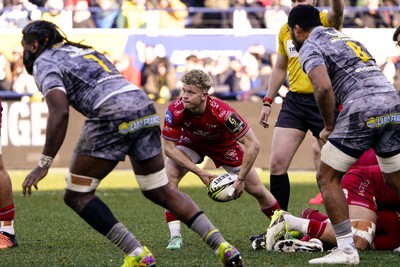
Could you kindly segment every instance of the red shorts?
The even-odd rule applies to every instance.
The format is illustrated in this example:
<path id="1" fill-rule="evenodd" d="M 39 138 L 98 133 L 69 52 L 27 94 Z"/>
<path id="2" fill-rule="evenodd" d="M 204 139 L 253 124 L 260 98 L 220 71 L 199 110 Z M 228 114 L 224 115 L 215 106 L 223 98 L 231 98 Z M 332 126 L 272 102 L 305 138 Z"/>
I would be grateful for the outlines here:
<path id="1" fill-rule="evenodd" d="M 377 193 L 372 177 L 368 175 L 367 176 L 365 172 L 361 172 L 356 168 L 349 171 L 343 176 L 342 183 L 342 187 L 347 199 L 348 204 L 351 205 L 361 206 L 362 207 L 367 208 L 375 212 L 377 211 L 377 206 L 375 197 Z"/>
<path id="2" fill-rule="evenodd" d="M 351 169 L 343 176 L 342 183 L 342 187 L 345 193 L 349 205 L 355 205 L 365 207 L 375 212 L 379 209 L 398 210 L 400 206 L 400 198 L 396 192 L 384 181 L 383 176 L 378 165 L 374 165 L 372 166 L 356 167 Z"/>
<path id="3" fill-rule="evenodd" d="M 189 138 L 181 138 L 177 144 L 179 146 L 183 146 L 191 149 L 201 156 L 202 159 L 198 163 L 202 162 L 205 156 L 208 156 L 214 163 L 217 168 L 223 165 L 234 167 L 242 166 L 243 154 L 244 154 L 243 150 L 237 141 L 233 141 L 224 143 L 212 144 L 214 143 L 194 143 L 187 139 Z"/>

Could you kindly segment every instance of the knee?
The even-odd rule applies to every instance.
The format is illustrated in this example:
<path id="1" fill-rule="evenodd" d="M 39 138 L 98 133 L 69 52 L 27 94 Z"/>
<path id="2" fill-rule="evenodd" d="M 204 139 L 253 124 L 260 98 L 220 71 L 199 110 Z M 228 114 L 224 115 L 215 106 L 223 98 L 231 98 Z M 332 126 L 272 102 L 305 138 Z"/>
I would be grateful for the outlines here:
<path id="1" fill-rule="evenodd" d="M 278 157 L 271 157 L 270 166 L 270 172 L 276 175 L 283 174 L 287 172 L 288 166 L 288 165 L 285 160 L 277 158 Z"/>
<path id="2" fill-rule="evenodd" d="M 168 194 L 168 190 L 166 190 L 168 186 L 167 185 L 165 186 L 159 187 L 154 189 L 142 191 L 143 196 L 146 198 L 159 205 L 164 206 L 168 198 L 167 196 Z"/>
<path id="3" fill-rule="evenodd" d="M 87 203 L 91 201 L 96 196 L 92 193 L 81 193 L 72 191 L 67 189 L 64 193 L 63 199 L 65 204 L 72 209 L 78 213 L 85 207 Z"/>
<path id="4" fill-rule="evenodd" d="M 67 189 L 64 193 L 63 199 L 65 204 L 70 207 L 73 207 L 75 202 L 75 200 L 72 196 L 71 192 L 68 190 Z"/>

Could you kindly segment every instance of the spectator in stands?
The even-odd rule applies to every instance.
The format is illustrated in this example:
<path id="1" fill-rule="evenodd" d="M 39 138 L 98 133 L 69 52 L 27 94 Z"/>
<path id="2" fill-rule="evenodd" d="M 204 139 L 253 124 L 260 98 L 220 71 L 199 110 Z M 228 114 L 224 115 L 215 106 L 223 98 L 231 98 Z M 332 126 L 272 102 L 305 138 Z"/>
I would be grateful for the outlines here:
<path id="1" fill-rule="evenodd" d="M 57 25 L 60 29 L 64 30 L 73 28 L 72 27 L 72 12 L 69 10 L 64 9 L 64 1 L 62 0 L 47 0 L 45 4 L 45 10 L 42 12 L 41 19 L 44 20 L 52 22 Z"/>
<path id="2" fill-rule="evenodd" d="M 380 67 L 382 71 L 390 83 L 394 84 L 395 77 L 396 73 L 396 68 L 395 63 L 397 62 L 398 58 L 399 57 L 389 56 L 388 58 L 387 56 L 385 61 Z"/>
<path id="3" fill-rule="evenodd" d="M 0 53 L 0 91 L 9 91 L 11 90 L 12 80 L 12 74 L 11 70 L 10 61 L 3 53 Z"/>
<path id="4" fill-rule="evenodd" d="M 91 5 L 92 9 L 92 16 L 94 20 L 95 24 L 97 28 L 116 28 L 117 19 L 120 13 L 121 4 L 119 1 L 121 0 L 96 0 L 94 4 Z"/>
<path id="5" fill-rule="evenodd" d="M 19 94 L 23 94 L 27 93 L 32 95 L 36 99 L 41 99 L 40 93 L 32 76 L 28 74 L 23 64 L 23 48 L 20 46 L 16 46 L 13 50 L 11 62 L 12 82 L 12 91 L 13 91 Z"/>
<path id="6" fill-rule="evenodd" d="M 361 28 L 387 28 L 391 27 L 390 23 L 383 13 L 378 10 L 380 6 L 380 0 L 368 0 L 367 5 L 367 11 L 361 11 L 357 12 L 355 19 L 355 23 Z"/>
<path id="7" fill-rule="evenodd" d="M 383 2 L 382 7 L 386 9 L 381 11 L 380 11 L 387 22 L 390 28 L 395 28 L 399 26 L 400 24 L 400 13 L 398 8 L 400 5 L 400 1 L 392 0 L 383 0 Z"/>
<path id="8" fill-rule="evenodd" d="M 125 21 L 125 28 L 131 28 L 135 29 L 144 28 L 147 26 L 147 19 L 151 19 L 146 15 L 148 14 L 146 10 L 146 0 L 123 0 L 122 7 L 122 16 L 124 17 Z"/>
<path id="9" fill-rule="evenodd" d="M 65 8 L 72 11 L 72 20 L 73 28 L 95 28 L 96 26 L 93 20 L 92 15 L 89 9 L 89 1 L 91 0 L 65 0 Z"/>
<path id="10" fill-rule="evenodd" d="M 155 64 L 157 57 L 158 57 L 156 53 L 155 48 L 153 45 L 148 45 L 148 44 L 144 46 L 143 52 L 144 58 L 144 62 L 141 68 L 141 78 L 140 87 L 143 89 L 147 81 L 148 76 L 155 73 Z"/>
<path id="11" fill-rule="evenodd" d="M 185 72 L 195 68 L 202 68 L 201 61 L 196 55 L 192 54 L 186 58 L 185 67 Z"/>
<path id="12" fill-rule="evenodd" d="M 31 3 L 27 0 L 11 0 L 11 3 L 5 4 L 2 10 L 0 18 L 0 28 L 21 28 L 25 26 L 29 21 L 40 18 L 40 12 L 36 5 Z"/>
<path id="13" fill-rule="evenodd" d="M 243 70 L 241 80 L 241 87 L 243 94 L 241 99 L 245 101 L 260 101 L 266 93 L 268 87 L 269 77 L 271 73 L 271 57 L 266 51 L 264 46 L 260 44 L 253 44 L 247 49 L 242 58 Z"/>
<path id="14" fill-rule="evenodd" d="M 161 29 L 185 29 L 185 20 L 188 16 L 187 8 L 185 4 L 179 0 L 155 0 L 148 2 L 148 7 L 151 8 L 158 9 L 159 27 Z M 155 17 L 151 19 L 156 19 Z"/>
<path id="15" fill-rule="evenodd" d="M 148 94 L 149 98 L 160 103 L 164 103 L 179 96 L 179 91 L 177 88 L 177 77 L 175 69 L 170 63 L 169 59 L 166 57 L 156 58 L 155 65 L 155 71 L 150 73 L 147 77 L 146 82 L 143 87 L 144 91 Z"/>
<path id="16" fill-rule="evenodd" d="M 211 72 L 211 76 L 213 83 L 213 88 L 212 86 L 213 91 L 212 95 L 225 100 L 235 100 L 239 97 L 241 93 L 240 84 L 240 78 L 236 74 L 234 70 L 231 66 L 231 59 L 224 55 L 220 55 L 217 59 Z"/>
<path id="17" fill-rule="evenodd" d="M 266 8 L 265 13 L 265 17 L 266 27 L 269 29 L 274 29 L 278 31 L 283 24 L 287 22 L 288 14 L 290 7 L 282 4 L 281 0 L 273 0 L 271 5 L 267 7 Z"/>
<path id="18" fill-rule="evenodd" d="M 185 27 L 186 28 L 200 28 L 200 25 L 202 25 L 203 16 L 204 15 L 200 12 L 193 11 L 188 13 L 188 17 L 186 18 Z M 193 8 L 195 9 L 199 7 L 204 7 L 204 0 L 182 0 L 183 3 L 189 8 Z"/>
<path id="19" fill-rule="evenodd" d="M 246 17 L 251 28 L 266 28 L 265 19 L 265 13 L 263 8 L 263 4 L 260 1 L 256 0 L 235 0 L 234 7 L 236 8 L 253 9 L 255 10 L 244 10 L 246 14 Z"/>
<path id="20" fill-rule="evenodd" d="M 226 12 L 216 11 L 214 12 L 204 12 L 202 17 L 202 21 L 201 25 L 198 26 L 201 28 L 231 28 L 232 26 L 232 17 L 230 12 L 228 11 Z M 217 9 L 221 10 L 230 8 L 230 0 L 204 0 L 204 7 L 211 9 Z"/>
<path id="21" fill-rule="evenodd" d="M 271 72 L 271 66 L 265 65 L 260 65 L 254 57 L 250 57 L 243 61 L 242 63 L 244 67 L 244 71 L 241 78 L 241 87 L 243 92 L 241 100 L 246 101 L 261 102 L 263 98 L 267 91 L 270 76 Z"/>
<path id="22" fill-rule="evenodd" d="M 125 53 L 121 53 L 121 55 L 113 62 L 117 69 L 126 79 L 134 84 L 140 84 L 140 73 L 139 71 L 134 64 L 133 58 L 129 55 Z"/>

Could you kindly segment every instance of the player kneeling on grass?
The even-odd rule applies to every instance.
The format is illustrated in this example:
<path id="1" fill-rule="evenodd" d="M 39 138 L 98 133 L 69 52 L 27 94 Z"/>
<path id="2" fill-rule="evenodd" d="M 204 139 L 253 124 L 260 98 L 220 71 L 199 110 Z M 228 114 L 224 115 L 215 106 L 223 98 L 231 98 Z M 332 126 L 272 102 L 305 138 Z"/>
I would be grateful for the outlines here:
<path id="1" fill-rule="evenodd" d="M 343 176 L 342 183 L 342 188 L 345 193 L 349 207 L 349 211 L 356 248 L 360 250 L 394 250 L 400 246 L 400 220 L 399 216 L 400 198 L 396 192 L 385 182 L 379 165 L 369 165 L 369 163 L 378 164 L 373 150 L 371 149 L 363 154 L 347 173 Z M 287 251 L 307 250 L 298 248 L 300 246 L 307 247 L 307 243 L 295 241 L 279 240 L 284 236 L 285 232 L 292 230 L 298 231 L 305 236 L 302 240 L 307 242 L 311 238 L 318 238 L 329 248 L 337 245 L 333 229 L 328 217 L 314 209 L 305 209 L 300 216 L 303 218 L 295 217 L 289 213 L 280 211 L 274 214 L 273 221 L 267 232 L 267 236 L 265 241 L 267 250 Z"/>
<path id="2" fill-rule="evenodd" d="M 226 242 L 221 234 L 212 224 L 195 203 L 186 195 L 169 187 L 165 170 L 161 147 L 159 117 L 152 102 L 140 88 L 128 82 L 104 56 L 88 46 L 69 41 L 53 22 L 36 21 L 24 26 L 22 42 L 24 50 L 24 64 L 28 72 L 34 76 L 35 80 L 44 96 L 49 110 L 46 132 L 46 140 L 42 155 L 36 168 L 28 174 L 23 184 L 23 194 L 31 194 L 31 186 L 37 187 L 38 182 L 46 176 L 53 160 L 60 148 L 66 134 L 70 104 L 87 118 L 73 155 L 71 165 L 66 177 L 65 203 L 92 227 L 119 247 L 126 254 L 123 266 L 155 266 L 155 261 L 151 252 L 139 242 L 127 228 L 116 219 L 106 204 L 95 195 L 95 191 L 101 180 L 109 174 L 119 162 L 129 157 L 140 188 L 144 196 L 159 205 L 171 211 L 201 237 L 218 255 L 225 266 L 243 266 L 240 254 L 233 246 Z"/>
<path id="3" fill-rule="evenodd" d="M 210 181 L 217 176 L 195 165 L 202 162 L 206 156 L 212 159 L 218 169 L 221 165 L 227 172 L 237 174 L 238 178 L 234 182 L 234 199 L 240 198 L 244 190 L 256 198 L 261 210 L 270 219 L 274 211 L 280 209 L 278 203 L 274 197 L 261 182 L 253 165 L 258 154 L 259 148 L 259 142 L 247 122 L 227 103 L 217 98 L 209 96 L 208 92 L 212 85 L 212 80 L 210 76 L 201 70 L 193 69 L 184 74 L 181 78 L 182 86 L 182 97 L 170 103 L 166 112 L 162 135 L 164 142 L 164 151 L 167 157 L 166 162 L 167 175 L 171 186 L 177 189 L 179 183 L 186 173 L 192 172 L 198 176 L 204 184 L 208 186 Z M 179 219 L 170 210 L 166 210 L 166 220 L 169 227 L 171 237 L 167 249 L 181 249 L 183 245 L 181 237 Z M 243 150 L 239 143 L 245 145 Z"/>

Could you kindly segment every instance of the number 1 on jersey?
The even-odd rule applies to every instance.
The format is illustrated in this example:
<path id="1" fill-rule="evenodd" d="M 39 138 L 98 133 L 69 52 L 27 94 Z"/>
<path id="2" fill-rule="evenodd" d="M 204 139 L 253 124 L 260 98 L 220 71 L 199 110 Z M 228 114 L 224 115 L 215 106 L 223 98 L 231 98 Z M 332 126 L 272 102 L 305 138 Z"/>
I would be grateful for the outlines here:
<path id="1" fill-rule="evenodd" d="M 92 54 L 88 54 L 84 56 L 84 58 L 93 60 L 99 64 L 106 72 L 111 73 L 111 71 L 104 62 L 95 56 L 95 55 Z"/>

